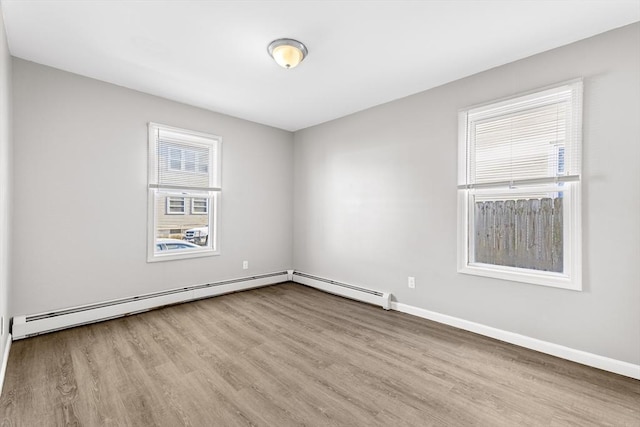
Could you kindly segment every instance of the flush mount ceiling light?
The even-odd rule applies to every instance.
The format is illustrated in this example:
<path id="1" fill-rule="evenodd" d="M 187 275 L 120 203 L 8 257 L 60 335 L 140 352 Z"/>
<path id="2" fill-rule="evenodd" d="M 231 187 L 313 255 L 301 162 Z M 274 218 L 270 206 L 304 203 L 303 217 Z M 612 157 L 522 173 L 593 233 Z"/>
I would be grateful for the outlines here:
<path id="1" fill-rule="evenodd" d="M 284 68 L 290 69 L 295 67 L 308 55 L 308 50 L 304 44 L 294 39 L 283 38 L 275 40 L 269 44 L 268 49 L 269 54 L 273 57 L 277 64 Z"/>

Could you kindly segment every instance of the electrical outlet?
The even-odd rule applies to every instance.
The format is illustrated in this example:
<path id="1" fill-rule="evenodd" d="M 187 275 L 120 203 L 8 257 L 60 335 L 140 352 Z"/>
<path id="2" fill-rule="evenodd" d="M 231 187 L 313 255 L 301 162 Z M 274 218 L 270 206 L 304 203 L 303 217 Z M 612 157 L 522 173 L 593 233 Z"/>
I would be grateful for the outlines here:
<path id="1" fill-rule="evenodd" d="M 409 276 L 408 279 L 408 287 L 413 289 L 414 287 L 415 289 L 415 277 Z"/>
<path id="2" fill-rule="evenodd" d="M 246 270 L 249 268 L 249 262 L 247 261 L 243 261 L 242 267 L 245 271 Z"/>

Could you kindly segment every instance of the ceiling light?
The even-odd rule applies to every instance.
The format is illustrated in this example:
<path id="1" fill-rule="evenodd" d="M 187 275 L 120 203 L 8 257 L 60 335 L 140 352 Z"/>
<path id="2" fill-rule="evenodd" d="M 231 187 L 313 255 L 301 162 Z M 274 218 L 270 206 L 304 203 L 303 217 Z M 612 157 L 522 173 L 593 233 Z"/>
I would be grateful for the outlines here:
<path id="1" fill-rule="evenodd" d="M 269 44 L 268 49 L 269 54 L 271 55 L 278 65 L 286 69 L 294 68 L 307 56 L 308 51 L 305 45 L 297 40 L 284 38 L 275 40 Z"/>

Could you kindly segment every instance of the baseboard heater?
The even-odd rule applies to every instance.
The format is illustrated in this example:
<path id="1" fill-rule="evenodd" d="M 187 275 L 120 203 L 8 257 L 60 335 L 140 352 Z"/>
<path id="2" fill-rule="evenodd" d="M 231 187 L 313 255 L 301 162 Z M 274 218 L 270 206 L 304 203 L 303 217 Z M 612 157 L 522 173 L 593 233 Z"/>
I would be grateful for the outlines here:
<path id="1" fill-rule="evenodd" d="M 300 272 L 294 271 L 292 277 L 294 282 L 309 286 L 331 293 L 352 299 L 380 306 L 386 310 L 391 309 L 391 294 L 388 292 L 384 292 L 360 287 L 315 276 Z"/>
<path id="2" fill-rule="evenodd" d="M 14 340 L 72 327 L 106 320 L 138 313 L 169 305 L 226 294 L 274 284 L 287 281 L 291 277 L 284 271 L 222 281 L 206 284 L 180 288 L 165 291 L 81 306 L 39 314 L 29 315 L 13 316 L 12 333 Z"/>

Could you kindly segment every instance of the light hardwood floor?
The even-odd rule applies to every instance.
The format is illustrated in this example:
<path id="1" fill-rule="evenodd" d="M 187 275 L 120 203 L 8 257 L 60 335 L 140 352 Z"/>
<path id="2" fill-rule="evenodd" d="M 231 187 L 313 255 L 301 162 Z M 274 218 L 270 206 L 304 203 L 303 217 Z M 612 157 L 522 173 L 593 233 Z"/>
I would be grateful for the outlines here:
<path id="1" fill-rule="evenodd" d="M 640 381 L 601 371 L 401 313 L 388 311 L 289 283 L 194 302 L 15 342 L 11 349 L 7 376 L 0 404 L 0 426 L 22 426 L 103 425 L 136 426 L 286 426 L 295 425 L 318 426 L 527 426 L 588 426 L 593 425 L 640 426 Z"/>

